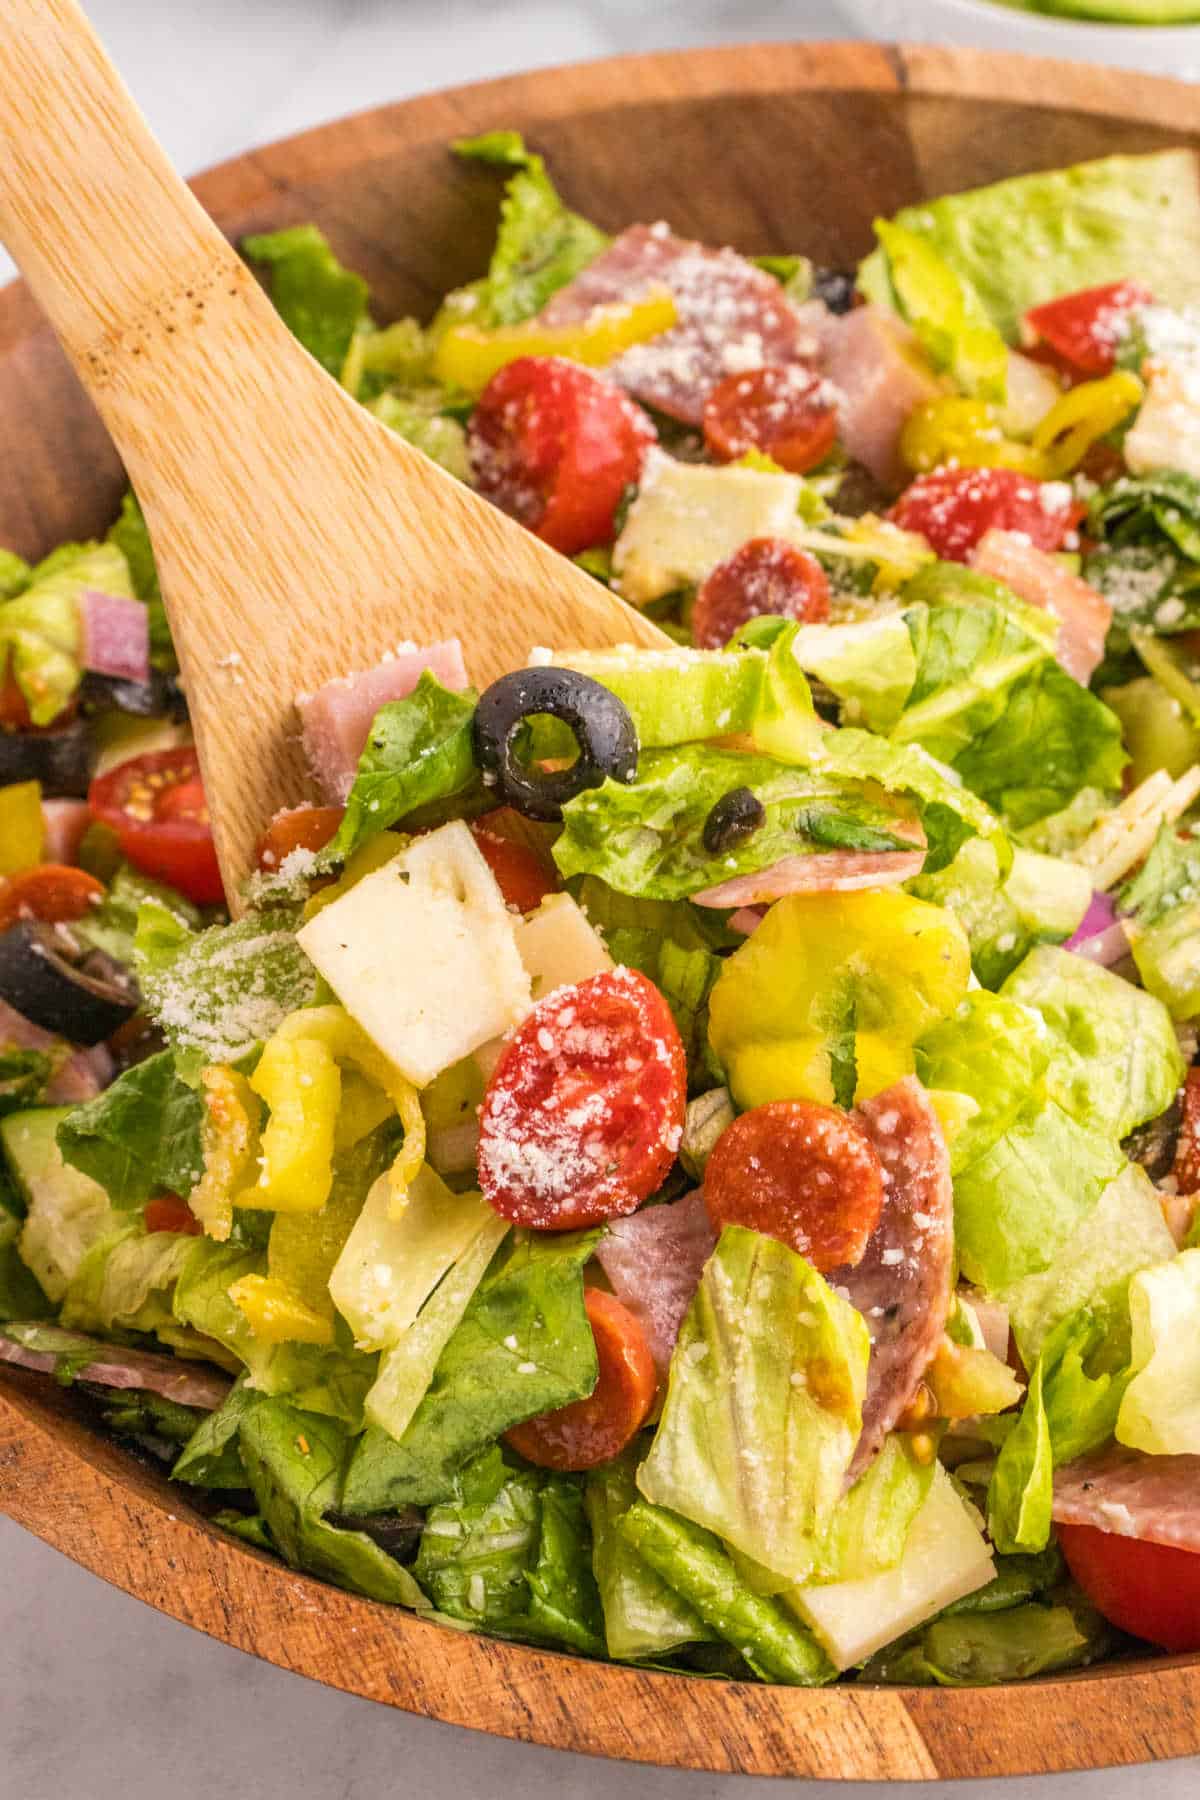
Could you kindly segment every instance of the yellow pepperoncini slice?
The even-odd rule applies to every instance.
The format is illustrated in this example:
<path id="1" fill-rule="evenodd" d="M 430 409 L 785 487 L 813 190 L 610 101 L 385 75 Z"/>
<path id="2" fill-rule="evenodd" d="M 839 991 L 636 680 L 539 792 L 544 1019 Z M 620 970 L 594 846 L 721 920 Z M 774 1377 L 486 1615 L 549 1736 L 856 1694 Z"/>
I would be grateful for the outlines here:
<path id="1" fill-rule="evenodd" d="M 1144 394 L 1143 384 L 1132 372 L 1120 370 L 1101 379 L 1080 384 L 1065 393 L 1039 422 L 1032 435 L 1032 448 L 1041 456 L 1044 476 L 1051 479 L 1061 478 L 1077 468 L 1091 446 L 1125 421 L 1140 403 Z"/>
<path id="2" fill-rule="evenodd" d="M 187 1203 L 208 1236 L 218 1241 L 228 1240 L 232 1226 L 234 1196 L 252 1178 L 260 1151 L 260 1103 L 245 1077 L 226 1065 L 210 1065 L 201 1072 L 200 1082 L 205 1111 L 202 1133 L 204 1168 L 202 1178 L 192 1191 Z"/>
<path id="3" fill-rule="evenodd" d="M 228 1291 L 229 1297 L 244 1315 L 256 1339 L 268 1343 L 299 1342 L 325 1346 L 334 1342 L 334 1325 L 332 1317 L 323 1317 L 313 1310 L 277 1277 L 249 1274 L 232 1283 Z"/>
<path id="4" fill-rule="evenodd" d="M 948 396 L 921 404 L 908 418 L 900 436 L 900 453 L 906 465 L 916 473 L 927 472 L 950 461 L 965 467 L 1004 467 L 1039 477 L 1044 473 L 1043 458 L 1029 446 L 1006 438 L 994 408 L 981 399 Z"/>
<path id="5" fill-rule="evenodd" d="M 481 392 L 494 375 L 507 364 L 525 356 L 559 356 L 593 366 L 607 364 L 627 349 L 664 333 L 679 322 L 673 297 L 664 287 L 639 300 L 598 307 L 580 323 L 555 327 L 534 320 L 488 331 L 468 323 L 449 327 L 441 338 L 433 360 L 433 373 L 440 381 L 475 395 Z"/>

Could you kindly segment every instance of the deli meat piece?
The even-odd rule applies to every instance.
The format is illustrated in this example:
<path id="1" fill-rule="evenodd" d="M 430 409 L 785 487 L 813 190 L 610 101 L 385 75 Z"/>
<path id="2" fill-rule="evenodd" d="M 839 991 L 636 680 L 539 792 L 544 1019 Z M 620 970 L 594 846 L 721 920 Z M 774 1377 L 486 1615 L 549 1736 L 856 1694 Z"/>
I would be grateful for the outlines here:
<path id="1" fill-rule="evenodd" d="M 854 1115 L 874 1146 L 884 1170 L 884 1201 L 879 1223 L 859 1264 L 831 1272 L 827 1278 L 864 1315 L 872 1340 L 861 1435 L 847 1476 L 848 1486 L 863 1473 L 914 1396 L 942 1337 L 953 1293 L 953 1201 L 949 1162 L 941 1125 L 926 1093 L 915 1077 L 908 1077 L 858 1108 Z"/>
<path id="2" fill-rule="evenodd" d="M 143 683 L 148 682 L 150 673 L 149 615 L 146 606 L 137 599 L 113 596 L 90 588 L 83 593 L 80 604 L 82 631 L 81 660 L 85 668 L 109 677 Z"/>
<path id="3" fill-rule="evenodd" d="M 690 896 L 693 903 L 705 907 L 742 909 L 774 901 L 790 894 L 877 889 L 901 884 L 920 874 L 925 858 L 925 849 L 910 851 L 858 852 L 842 851 L 790 856 L 759 872 L 738 877 Z"/>
<path id="4" fill-rule="evenodd" d="M 1055 654 L 1060 665 L 1080 683 L 1086 685 L 1103 658 L 1107 633 L 1112 619 L 1113 606 L 1093 586 L 1064 568 L 1021 533 L 992 528 L 985 533 L 969 558 L 973 568 L 1010 588 L 1020 599 L 1053 615 L 1060 622 Z"/>
<path id="5" fill-rule="evenodd" d="M 700 425 L 707 394 L 726 376 L 771 364 L 793 362 L 811 355 L 815 347 L 777 281 L 731 249 L 717 249 L 674 236 L 665 224 L 631 226 L 541 310 L 540 322 L 559 327 L 583 321 L 599 306 L 636 301 L 655 288 L 667 287 L 675 300 L 679 324 L 651 341 L 632 347 L 604 370 L 639 401 L 688 424 Z"/>
<path id="6" fill-rule="evenodd" d="M 453 639 L 421 647 L 407 643 L 372 669 L 331 680 L 312 693 L 296 697 L 306 755 L 327 804 L 344 804 L 352 786 L 356 768 L 376 712 L 386 703 L 407 697 L 416 687 L 423 671 L 430 670 L 445 687 L 460 690 L 469 685 L 460 640 Z"/>
<path id="7" fill-rule="evenodd" d="M 1102 1531 L 1200 1553 L 1200 1455 L 1149 1455 L 1114 1444 L 1067 1464 L 1055 1472 L 1053 1518 L 1059 1524 L 1091 1526 Z"/>
<path id="8" fill-rule="evenodd" d="M 42 808 L 44 831 L 44 853 L 46 862 L 74 863 L 83 836 L 91 822 L 91 814 L 87 802 L 81 799 L 58 798 L 42 800 Z"/>
<path id="9" fill-rule="evenodd" d="M 899 453 L 900 434 L 915 408 L 940 396 L 945 391 L 924 360 L 912 330 L 892 314 L 868 304 L 843 315 L 827 314 L 815 324 L 824 373 L 839 395 L 839 436 L 849 454 L 890 490 L 899 490 L 909 477 Z"/>
<path id="10" fill-rule="evenodd" d="M 665 1380 L 681 1323 L 696 1290 L 704 1264 L 715 1248 L 716 1236 L 699 1190 L 673 1203 L 651 1207 L 629 1217 L 612 1221 L 595 1254 L 618 1299 L 636 1316 L 644 1331 L 661 1381 Z"/>
<path id="11" fill-rule="evenodd" d="M 61 1059 L 48 1079 L 43 1099 L 46 1105 L 77 1104 L 95 1097 L 111 1082 L 115 1069 L 111 1054 L 103 1044 L 90 1049 L 72 1049 L 64 1056 L 66 1042 L 28 1019 L 4 1001 L 0 999 L 0 1050 L 25 1050 L 42 1051 Z"/>
<path id="12" fill-rule="evenodd" d="M 187 1406 L 213 1411 L 222 1404 L 231 1387 L 230 1377 L 208 1366 L 183 1362 L 174 1356 L 118 1347 L 57 1326 L 0 1326 L 0 1361 L 40 1372 L 53 1373 L 65 1363 L 77 1378 L 115 1389 L 150 1391 Z M 85 1360 L 90 1352 L 95 1360 Z"/>

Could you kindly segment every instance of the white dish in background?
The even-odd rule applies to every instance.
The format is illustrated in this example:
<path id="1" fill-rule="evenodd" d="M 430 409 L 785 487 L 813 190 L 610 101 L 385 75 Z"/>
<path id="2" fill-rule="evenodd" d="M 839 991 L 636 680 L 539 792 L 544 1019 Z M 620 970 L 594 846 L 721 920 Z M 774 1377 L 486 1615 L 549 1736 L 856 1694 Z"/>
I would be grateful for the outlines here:
<path id="1" fill-rule="evenodd" d="M 1192 80 L 1200 80 L 1200 24 L 1183 26 L 1117 25 L 1032 13 L 991 0 L 842 0 L 842 9 L 865 35 L 899 41 L 935 42 L 1110 64 Z"/>

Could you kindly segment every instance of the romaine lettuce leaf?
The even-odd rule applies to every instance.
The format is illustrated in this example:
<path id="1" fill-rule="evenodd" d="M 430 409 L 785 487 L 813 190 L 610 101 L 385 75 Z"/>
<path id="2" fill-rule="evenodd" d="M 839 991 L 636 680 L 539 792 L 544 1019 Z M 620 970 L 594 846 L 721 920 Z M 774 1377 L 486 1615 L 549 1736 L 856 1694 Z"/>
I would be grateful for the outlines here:
<path id="1" fill-rule="evenodd" d="M 877 782 L 885 791 L 910 798 L 916 806 L 929 843 L 923 874 L 937 873 L 951 862 L 962 845 L 976 835 L 987 842 L 998 869 L 1009 869 L 1014 854 L 998 818 L 970 789 L 959 782 L 919 745 L 890 742 L 867 731 L 845 728 L 822 733 L 809 757 L 804 758 L 807 767 L 847 780 Z"/>
<path id="2" fill-rule="evenodd" d="M 90 1245 L 116 1227 L 120 1222 L 102 1186 L 63 1162 L 56 1140 L 57 1127 L 71 1114 L 69 1108 L 36 1108 L 7 1115 L 0 1123 L 0 1143 L 14 1173 L 26 1210 L 18 1241 L 18 1253 L 53 1304 L 60 1302 Z"/>
<path id="3" fill-rule="evenodd" d="M 1136 968 L 1147 991 L 1168 1009 L 1173 1018 L 1183 1021 L 1191 1020 L 1200 1015 L 1200 901 L 1192 901 L 1177 907 L 1148 929 L 1134 926 L 1128 932 Z"/>
<path id="4" fill-rule="evenodd" d="M 0 1207 L 0 1324 L 15 1320 L 41 1320 L 51 1316 L 54 1309 L 32 1270 L 22 1261 L 18 1248 L 22 1226 L 21 1220 Z"/>
<path id="5" fill-rule="evenodd" d="M 539 1542 L 541 1473 L 536 1470 L 513 1470 L 488 1453 L 478 1459 L 484 1474 L 495 1472 L 499 1484 L 478 1481 L 471 1466 L 463 1471 L 463 1493 L 428 1509 L 413 1573 L 440 1613 L 474 1627 L 518 1635 L 528 1612 L 530 1593 L 528 1580 Z"/>
<path id="6" fill-rule="evenodd" d="M 122 597 L 134 598 L 128 567 L 120 550 L 110 543 L 65 544 L 31 570 L 29 581 L 17 597 L 0 602 L 0 677 L 7 671 L 15 680 L 35 726 L 47 726 L 62 710 L 77 688 L 82 674 L 79 659 L 81 639 L 80 600 L 88 588 Z"/>
<path id="7" fill-rule="evenodd" d="M 1200 206 L 1194 153 L 1183 148 L 1143 155 L 1119 155 L 1066 168 L 1016 177 L 982 188 L 903 208 L 895 222 L 924 239 L 969 284 L 989 317 L 1009 342 L 1017 342 L 1021 317 L 1030 307 L 1064 294 L 1130 277 L 1131 272 L 1151 271 L 1156 298 L 1172 306 L 1193 298 L 1200 273 Z M 859 267 L 858 286 L 868 298 L 887 302 L 886 269 L 878 249 Z M 1172 217 L 1170 242 L 1163 244 L 1162 218 Z"/>
<path id="8" fill-rule="evenodd" d="M 460 480 L 470 481 L 470 467 L 465 430 L 459 419 L 445 412 L 446 391 L 436 387 L 403 390 L 387 389 L 370 401 L 368 409 L 384 424 Z"/>
<path id="9" fill-rule="evenodd" d="M 100 904 L 72 926 L 73 934 L 82 938 L 89 944 L 129 967 L 133 966 L 138 910 L 144 901 L 154 900 L 190 929 L 199 930 L 203 922 L 200 911 L 175 891 L 144 875 L 128 864 L 122 864 L 116 871 Z"/>
<path id="10" fill-rule="evenodd" d="M 696 745 L 643 753 L 636 782 L 626 785 L 608 778 L 601 787 L 581 793 L 564 807 L 562 832 L 552 851 L 563 876 L 594 874 L 622 893 L 666 900 L 681 899 L 739 875 L 758 872 L 786 856 L 836 849 L 879 851 L 911 849 L 912 812 L 885 796 L 873 797 L 865 785 L 778 763 L 770 758 Z M 749 786 L 765 808 L 765 821 L 757 831 L 717 856 L 705 849 L 702 832 L 711 807 L 731 789 Z"/>
<path id="11" fill-rule="evenodd" d="M 46 1050 L 14 1050 L 0 1050 L 0 1117 L 12 1112 L 26 1110 L 37 1105 L 55 1068 L 56 1057 Z"/>
<path id="12" fill-rule="evenodd" d="M 356 774 L 340 828 L 318 861 L 322 869 L 346 860 L 361 844 L 422 808 L 466 794 L 477 778 L 472 729 L 477 696 L 472 689 L 461 693 L 448 690 L 426 669 L 410 696 L 384 705 L 375 716 Z"/>
<path id="13" fill-rule="evenodd" d="M 1163 823 L 1152 848 L 1138 872 L 1121 890 L 1119 897 L 1122 912 L 1133 915 L 1139 927 L 1147 928 L 1158 924 L 1177 907 L 1200 899 L 1200 838 L 1189 831 L 1185 835 L 1178 825 Z"/>
<path id="14" fill-rule="evenodd" d="M 984 988 L 997 988 L 1039 943 L 1065 941 L 1081 923 L 1093 896 L 1090 875 L 1081 865 L 1016 847 L 1010 872 L 1002 879 L 993 845 L 978 837 L 964 844 L 947 868 L 931 873 L 927 867 L 907 888 L 921 898 L 949 909 L 961 921 L 970 939 L 973 971 Z"/>
<path id="15" fill-rule="evenodd" d="M 247 259 L 269 267 L 269 290 L 274 304 L 288 328 L 331 375 L 340 378 L 356 332 L 368 325 L 368 289 L 364 279 L 341 266 L 323 233 L 313 224 L 303 224 L 244 238 L 240 247 Z"/>
<path id="16" fill-rule="evenodd" d="M 13 598 L 24 591 L 29 584 L 32 573 L 31 566 L 15 552 L 0 546 L 0 601 Z"/>
<path id="17" fill-rule="evenodd" d="M 427 1610 L 425 1595 L 408 1571 L 364 1533 L 334 1528 L 321 1516 L 335 1506 L 347 1449 L 345 1430 L 332 1419 L 307 1413 L 279 1399 L 259 1399 L 242 1420 L 238 1432 L 239 1449 L 249 1483 L 276 1549 L 286 1562 L 367 1597 Z"/>
<path id="18" fill-rule="evenodd" d="M 1050 1039 L 1035 1011 L 1013 1000 L 976 989 L 967 994 L 953 1014 L 922 1037 L 916 1048 L 916 1070 L 926 1088 L 964 1095 L 973 1102 L 973 1109 L 959 1124 L 950 1142 L 951 1171 L 956 1176 L 993 1148 L 1027 1108 L 1044 1097 L 1043 1081 L 1052 1052 Z"/>
<path id="19" fill-rule="evenodd" d="M 241 1424 L 259 1399 L 243 1376 L 238 1379 L 220 1407 L 201 1420 L 187 1440 L 171 1471 L 171 1479 L 210 1489 L 242 1489 L 248 1485 L 238 1446 L 238 1434 Z"/>
<path id="20" fill-rule="evenodd" d="M 671 1365 L 667 1398 L 650 1453 L 638 1472 L 638 1488 L 647 1499 L 713 1531 L 732 1547 L 790 1583 L 799 1584 L 811 1575 L 841 1495 L 842 1485 L 859 1433 L 869 1347 L 866 1323 L 803 1259 L 777 1240 L 731 1225 L 723 1231 L 681 1328 Z"/>
<path id="21" fill-rule="evenodd" d="M 860 1678 L 869 1683 L 985 1687 L 1092 1664 L 1111 1652 L 1115 1634 L 1099 1614 L 1080 1600 L 1049 1605 L 1034 1602 L 988 1613 L 952 1612 L 931 1622 L 916 1638 L 884 1649 L 865 1666 Z"/>
<path id="22" fill-rule="evenodd" d="M 904 614 L 896 610 L 847 623 L 799 625 L 792 641 L 792 654 L 803 669 L 817 678 L 842 700 L 844 722 L 886 734 L 899 718 L 917 675 L 916 653 Z"/>
<path id="23" fill-rule="evenodd" d="M 1007 348 L 973 289 L 927 239 L 900 223 L 876 220 L 875 229 L 895 301 L 937 370 L 946 371 L 963 392 L 997 402 L 1004 401 L 1007 385 Z"/>
<path id="24" fill-rule="evenodd" d="M 729 1553 L 714 1534 L 666 1508 L 639 1500 L 621 1518 L 617 1528 L 640 1558 L 718 1635 L 731 1644 L 760 1679 L 801 1686 L 823 1685 L 835 1678 L 835 1670 L 811 1633 L 775 1599 L 755 1593 L 741 1577 Z"/>
<path id="25" fill-rule="evenodd" d="M 621 1521 L 637 1501 L 636 1466 L 643 1450 L 635 1443 L 619 1458 L 587 1473 L 585 1504 L 593 1535 L 593 1565 L 602 1603 L 606 1645 L 609 1656 L 617 1660 L 634 1661 L 657 1658 L 687 1643 L 711 1640 L 715 1635 L 693 1607 L 641 1557 L 620 1529 Z"/>
<path id="26" fill-rule="evenodd" d="M 1195 1321 L 1200 1312 L 1200 1249 L 1191 1248 L 1163 1264 L 1137 1272 L 1130 1281 L 1128 1294 L 1132 1335 L 1131 1362 L 1134 1373 L 1122 1399 L 1115 1434 L 1121 1443 L 1154 1455 L 1200 1455 L 1200 1349 Z"/>
<path id="27" fill-rule="evenodd" d="M 1041 1551 L 1050 1537 L 1053 1494 L 1053 1455 L 1042 1390 L 1043 1366 L 1039 1360 L 1030 1379 L 1028 1392 L 1019 1420 L 1001 1448 L 988 1489 L 988 1527 L 993 1543 L 1001 1554 Z"/>
<path id="28" fill-rule="evenodd" d="M 58 1144 L 64 1160 L 103 1186 L 115 1208 L 137 1207 L 157 1193 L 167 1191 L 186 1198 L 204 1171 L 201 1132 L 204 1110 L 200 1096 L 177 1076 L 173 1054 L 167 1050 L 127 1069 L 100 1095 L 70 1112 L 58 1128 Z"/>
<path id="29" fill-rule="evenodd" d="M 457 1327 L 441 1353 L 428 1390 L 399 1442 L 374 1425 L 363 1437 L 349 1465 L 343 1499 L 346 1510 L 358 1513 L 443 1501 L 453 1493 L 455 1477 L 467 1460 L 517 1422 L 587 1395 L 597 1382 L 595 1341 L 584 1308 L 582 1270 L 596 1243 L 595 1232 L 554 1237 L 519 1237 L 495 1262 L 473 1295 Z"/>
<path id="30" fill-rule="evenodd" d="M 125 556 L 134 592 L 148 607 L 151 663 L 155 668 L 174 673 L 178 664 L 161 594 L 161 587 L 147 525 L 139 503 L 132 489 L 128 489 L 122 499 L 121 510 L 106 539 Z"/>
<path id="31" fill-rule="evenodd" d="M 129 1218 L 88 1248 L 63 1297 L 60 1315 L 64 1327 L 104 1333 L 119 1330 L 149 1333 L 172 1322 L 171 1290 L 192 1249 L 192 1239 L 185 1234 L 166 1232 L 146 1233 L 139 1219 Z"/>
<path id="32" fill-rule="evenodd" d="M 476 301 L 469 315 L 473 323 L 483 326 L 517 324 L 537 313 L 553 294 L 599 254 L 610 241 L 603 232 L 564 206 L 549 178 L 542 158 L 526 149 L 519 132 L 499 130 L 455 142 L 452 147 L 458 156 L 514 171 L 506 185 L 497 240 L 486 278 L 471 288 Z"/>

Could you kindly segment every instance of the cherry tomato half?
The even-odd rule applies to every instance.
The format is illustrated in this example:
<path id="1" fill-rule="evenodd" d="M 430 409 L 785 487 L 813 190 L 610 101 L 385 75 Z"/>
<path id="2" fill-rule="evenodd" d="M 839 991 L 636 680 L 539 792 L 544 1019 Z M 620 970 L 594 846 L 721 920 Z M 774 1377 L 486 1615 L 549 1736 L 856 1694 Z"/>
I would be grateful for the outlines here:
<path id="1" fill-rule="evenodd" d="M 1074 377 L 1099 377 L 1110 373 L 1130 313 L 1153 302 L 1151 291 L 1138 280 L 1125 280 L 1062 296 L 1029 310 L 1024 316 L 1022 334 L 1029 348 L 1048 351 L 1047 359 Z"/>
<path id="2" fill-rule="evenodd" d="M 1072 1576 L 1100 1613 L 1117 1627 L 1165 1650 L 1180 1653 L 1200 1650 L 1200 1553 L 1104 1531 L 1092 1526 L 1061 1524 L 1055 1527 Z"/>
<path id="3" fill-rule="evenodd" d="M 704 406 L 703 427 L 708 448 L 718 460 L 731 461 L 756 448 L 789 472 L 804 474 L 821 463 L 835 446 L 838 414 L 824 379 L 800 364 L 768 366 L 728 376 L 711 391 Z"/>
<path id="4" fill-rule="evenodd" d="M 511 815 L 509 809 L 503 808 L 483 816 L 472 823 L 470 830 L 499 887 L 506 906 L 524 915 L 536 909 L 548 894 L 558 891 L 560 884 L 553 866 L 528 843 L 507 835 L 507 826 Z"/>
<path id="5" fill-rule="evenodd" d="M 617 386 L 581 365 L 556 357 L 523 357 L 500 369 L 484 389 L 467 428 L 473 477 L 481 493 L 559 551 L 572 555 L 613 538 L 615 512 L 627 488 L 638 480 L 646 450 L 656 435 L 647 417 Z"/>
<path id="6" fill-rule="evenodd" d="M 733 1223 L 772 1236 L 789 1245 L 822 1273 L 859 1262 L 879 1220 L 883 1199 L 883 1176 L 879 1157 L 863 1131 L 847 1113 L 814 1102 L 786 1100 L 767 1103 L 739 1116 L 718 1138 L 705 1170 L 704 1195 L 710 1218 L 716 1230 Z"/>
<path id="7" fill-rule="evenodd" d="M 0 884 L 0 932 L 23 920 L 36 920 L 48 923 L 67 922 L 82 918 L 104 899 L 105 889 L 102 883 L 82 869 L 60 864 L 46 863 L 19 873 Z"/>
<path id="8" fill-rule="evenodd" d="M 505 1434 L 506 1442 L 526 1460 L 540 1467 L 569 1471 L 583 1470 L 603 1464 L 619 1454 L 645 1422 L 656 1393 L 656 1370 L 643 1330 L 630 1311 L 614 1296 L 600 1289 L 587 1289 L 584 1299 L 596 1346 L 600 1374 L 590 1396 L 519 1424 Z"/>
<path id="9" fill-rule="evenodd" d="M 537 1004 L 507 1043 L 492 1074 L 482 1105 L 478 1163 L 480 1188 L 494 1211 L 518 1224 L 549 1230 L 569 1230 L 633 1212 L 657 1187 L 672 1165 L 681 1139 L 686 1099 L 686 1061 L 682 1043 L 666 1001 L 655 986 L 637 970 L 620 968 L 554 991 Z"/>
<path id="10" fill-rule="evenodd" d="M 260 870 L 276 871 L 287 856 L 298 849 L 316 852 L 324 848 L 336 833 L 344 816 L 345 809 L 340 807 L 300 806 L 282 810 L 274 816 L 260 837 L 257 848 L 257 862 Z"/>
<path id="11" fill-rule="evenodd" d="M 893 506 L 888 517 L 899 527 L 922 534 L 941 559 L 963 562 L 988 530 L 994 528 L 1025 534 L 1034 546 L 1045 551 L 1056 551 L 1079 522 L 1085 510 L 1063 483 L 1043 483 L 1009 469 L 994 467 L 975 468 L 944 466 L 918 477 Z"/>
<path id="12" fill-rule="evenodd" d="M 141 871 L 173 887 L 196 904 L 218 904 L 224 897 L 195 748 L 186 747 L 146 753 L 119 765 L 92 782 L 87 799 L 94 818 L 115 830 L 122 854 Z"/>
<path id="13" fill-rule="evenodd" d="M 185 1235 L 200 1235 L 203 1229 L 200 1221 L 192 1212 L 184 1200 L 173 1194 L 165 1194 L 149 1201 L 144 1208 L 144 1221 L 147 1232 L 167 1232 Z"/>
<path id="14" fill-rule="evenodd" d="M 768 614 L 817 624 L 829 616 L 829 589 L 825 572 L 813 556 L 780 538 L 760 537 L 748 541 L 711 571 L 697 593 L 691 616 L 692 633 L 698 648 L 720 648 L 751 618 Z"/>

